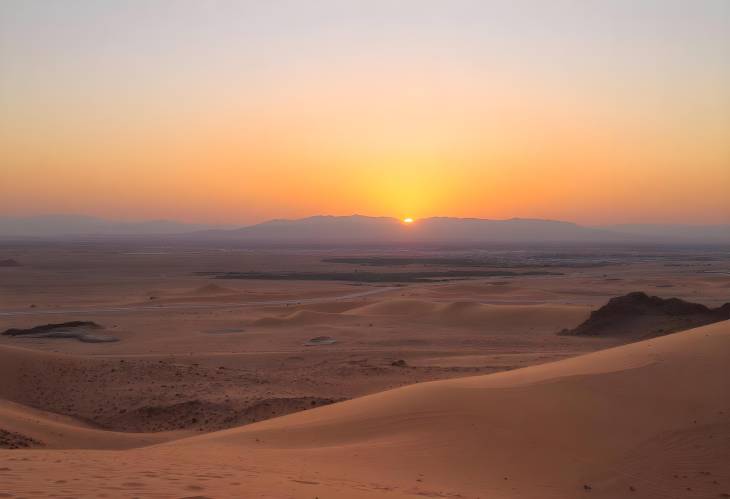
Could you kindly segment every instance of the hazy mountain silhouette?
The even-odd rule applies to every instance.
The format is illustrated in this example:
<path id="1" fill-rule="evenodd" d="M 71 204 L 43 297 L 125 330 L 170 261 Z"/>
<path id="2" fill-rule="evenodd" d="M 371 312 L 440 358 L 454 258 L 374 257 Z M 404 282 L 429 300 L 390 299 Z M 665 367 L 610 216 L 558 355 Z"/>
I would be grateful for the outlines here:
<path id="1" fill-rule="evenodd" d="M 369 243 L 447 243 L 460 244 L 483 243 L 549 243 L 572 242 L 643 242 L 730 243 L 730 226 L 692 227 L 693 231 L 689 231 L 687 226 L 678 226 L 677 231 L 672 231 L 672 226 L 665 226 L 661 232 L 651 231 L 643 233 L 637 228 L 625 232 L 613 227 L 587 227 L 568 222 L 536 219 L 519 219 L 495 220 L 472 218 L 436 217 L 421 219 L 408 226 L 396 218 L 353 215 L 349 216 L 316 216 L 293 220 L 274 220 L 234 230 L 224 231 L 209 231 L 200 235 L 209 238 L 233 239 L 247 242 L 292 244 L 303 243 L 341 243 L 346 244 Z"/>
<path id="2" fill-rule="evenodd" d="M 606 242 L 653 243 L 730 244 L 730 225 L 695 226 L 685 225 L 618 225 L 598 227 L 589 227 L 562 221 L 516 218 L 504 220 L 440 217 L 420 219 L 409 225 L 395 218 L 354 215 L 348 216 L 316 216 L 294 220 L 278 219 L 240 228 L 199 225 L 163 220 L 135 222 L 121 222 L 80 215 L 49 215 L 24 218 L 0 217 L 0 237 L 39 237 L 43 238 L 83 236 L 167 236 L 187 240 L 210 241 L 226 241 L 261 244 L 376 244 L 399 243 L 467 244 L 500 243 L 602 243 Z"/>
<path id="3" fill-rule="evenodd" d="M 135 222 L 124 222 L 104 219 L 82 215 L 74 215 L 60 214 L 58 215 L 46 215 L 18 218 L 20 217 L 0 217 L 0 237 L 48 237 L 90 235 L 158 235 L 188 233 L 194 231 L 216 228 L 221 226 L 198 224 L 187 224 L 179 222 L 166 220 L 158 220 Z"/>

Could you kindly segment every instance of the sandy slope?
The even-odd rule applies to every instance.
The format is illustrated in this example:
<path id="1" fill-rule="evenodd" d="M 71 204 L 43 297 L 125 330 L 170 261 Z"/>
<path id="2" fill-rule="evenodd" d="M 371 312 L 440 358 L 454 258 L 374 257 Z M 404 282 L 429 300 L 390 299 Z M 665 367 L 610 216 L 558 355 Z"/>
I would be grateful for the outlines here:
<path id="1" fill-rule="evenodd" d="M 14 496 L 131 497 L 300 497 L 304 498 L 393 497 L 571 498 L 575 497 L 708 498 L 730 493 L 730 321 L 553 363 L 498 374 L 419 384 L 251 425 L 141 449 L 118 451 L 0 451 L 2 492 Z"/>
<path id="2" fill-rule="evenodd" d="M 0 425 L 0 429 L 24 436 L 39 442 L 46 448 L 103 449 L 119 449 L 143 446 L 178 438 L 191 434 L 188 432 L 128 433 L 105 431 L 77 419 L 33 408 L 17 402 L 38 400 L 36 390 L 43 390 L 43 394 L 52 393 L 57 396 L 64 394 L 64 384 L 68 384 L 69 380 L 65 375 L 70 369 L 87 369 L 105 365 L 104 360 L 44 352 L 0 345 Z M 65 403 L 70 405 L 71 399 L 65 398 Z"/>
<path id="3" fill-rule="evenodd" d="M 80 421 L 35 409 L 8 401 L 0 401 L 0 429 L 30 438 L 42 444 L 43 448 L 62 449 L 123 449 L 146 446 L 182 437 L 191 434 L 183 432 L 129 433 L 106 431 L 94 428 Z"/>

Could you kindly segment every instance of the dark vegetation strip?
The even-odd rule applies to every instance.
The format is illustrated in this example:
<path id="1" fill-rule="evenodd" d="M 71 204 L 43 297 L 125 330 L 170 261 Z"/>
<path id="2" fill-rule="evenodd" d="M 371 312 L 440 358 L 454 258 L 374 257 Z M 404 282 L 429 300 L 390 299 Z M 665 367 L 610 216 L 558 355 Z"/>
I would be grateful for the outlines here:
<path id="1" fill-rule="evenodd" d="M 449 270 L 449 271 L 396 272 L 389 273 L 363 272 L 202 272 L 197 275 L 205 275 L 220 279 L 276 280 L 325 281 L 344 281 L 374 283 L 391 282 L 412 283 L 475 277 L 508 277 L 531 276 L 564 275 L 560 273 L 541 271 L 514 272 L 510 271 Z"/>
<path id="2" fill-rule="evenodd" d="M 325 263 L 337 263 L 376 266 L 396 266 L 419 265 L 465 266 L 474 267 L 489 265 L 489 263 L 468 258 L 421 258 L 399 257 L 344 257 L 342 258 L 326 258 L 321 261 Z"/>
<path id="3" fill-rule="evenodd" d="M 371 266 L 402 266 L 417 265 L 463 267 L 503 267 L 524 268 L 547 267 L 562 267 L 585 268 L 605 266 L 614 263 L 606 261 L 597 261 L 585 258 L 578 261 L 563 259 L 544 259 L 532 258 L 527 261 L 512 259 L 482 259 L 451 257 L 379 257 L 338 257 L 322 259 L 322 263 L 349 264 Z"/>

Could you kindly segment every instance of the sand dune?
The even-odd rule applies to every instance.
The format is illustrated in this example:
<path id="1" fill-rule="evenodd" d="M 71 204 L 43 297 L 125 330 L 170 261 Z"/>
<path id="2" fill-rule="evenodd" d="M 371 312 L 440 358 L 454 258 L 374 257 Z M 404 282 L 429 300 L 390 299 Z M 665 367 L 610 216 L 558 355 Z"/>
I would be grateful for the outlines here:
<path id="1" fill-rule="evenodd" d="M 490 375 L 418 384 L 251 425 L 136 450 L 113 453 L 78 451 L 66 452 L 62 461 L 54 461 L 54 450 L 10 451 L 28 460 L 14 462 L 2 473 L 7 493 L 42 497 L 54 492 L 35 484 L 32 471 L 42 464 L 49 483 L 71 473 L 80 481 L 55 487 L 85 497 L 106 490 L 115 496 L 300 497 L 394 497 L 571 498 L 575 497 L 708 498 L 730 493 L 730 373 L 730 322 L 725 322 L 554 363 Z"/>
<path id="2" fill-rule="evenodd" d="M 563 327 L 567 325 L 577 325 L 587 317 L 589 310 L 586 306 L 566 305 L 504 305 L 484 304 L 472 301 L 439 302 L 410 299 L 385 299 L 374 303 L 355 305 L 345 303 L 335 307 L 322 307 L 318 310 L 304 308 L 285 315 L 262 317 L 251 322 L 250 326 L 265 327 L 299 326 L 332 323 L 337 320 L 357 318 L 372 319 L 383 317 L 388 317 L 411 322 L 427 322 L 431 324 L 451 327 L 456 326 L 499 328 L 506 330 L 523 330 L 532 327 Z"/>
<path id="3" fill-rule="evenodd" d="M 641 497 L 667 497 L 677 493 L 684 497 L 717 497 L 730 486 L 730 471 L 724 465 L 730 452 L 730 323 L 726 322 L 671 336 L 549 364 L 504 373 L 416 385 L 262 423 L 169 444 L 181 448 L 223 447 L 239 453 L 241 449 L 265 450 L 259 458 L 278 460 L 277 454 L 308 459 L 311 480 L 315 475 L 377 483 L 403 491 L 492 496 L 497 497 L 583 497 L 585 484 L 596 497 L 630 497 L 630 486 L 641 492 Z M 724 490 L 712 479 L 725 484 Z"/>
<path id="4" fill-rule="evenodd" d="M 473 301 L 435 302 L 410 299 L 396 299 L 394 300 L 384 300 L 348 310 L 343 314 L 359 316 L 408 316 L 415 320 L 426 320 L 433 323 L 468 326 L 495 326 L 509 329 L 518 328 L 523 329 L 537 324 L 546 325 L 573 323 L 577 324 L 587 317 L 588 309 L 582 306 L 568 305 L 506 305 L 484 304 Z"/>
<path id="5" fill-rule="evenodd" d="M 339 314 L 333 313 L 319 312 L 308 310 L 299 310 L 286 315 L 277 317 L 265 317 L 252 321 L 251 326 L 261 327 L 299 326 L 323 323 L 328 323 L 341 317 Z"/>
<path id="6" fill-rule="evenodd" d="M 346 311 L 348 315 L 368 316 L 387 315 L 415 315 L 433 312 L 438 306 L 437 303 L 425 301 L 409 299 L 392 299 L 379 301 L 375 303 L 365 305 Z"/>

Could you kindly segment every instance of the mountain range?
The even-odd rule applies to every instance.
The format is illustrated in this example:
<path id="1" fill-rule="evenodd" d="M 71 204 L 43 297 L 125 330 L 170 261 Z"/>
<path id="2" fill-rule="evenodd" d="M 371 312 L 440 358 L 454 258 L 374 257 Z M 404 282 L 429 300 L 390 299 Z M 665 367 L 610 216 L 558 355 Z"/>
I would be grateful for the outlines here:
<path id="1" fill-rule="evenodd" d="M 630 224 L 590 227 L 562 221 L 514 218 L 503 220 L 439 217 L 425 218 L 408 225 L 395 218 L 354 215 L 350 216 L 316 216 L 299 219 L 278 219 L 239 228 L 184 223 L 164 220 L 136 222 L 122 222 L 77 215 L 52 215 L 24 218 L 0 217 L 0 238 L 47 238 L 70 237 L 168 236 L 180 240 L 235 242 L 258 244 L 371 244 L 394 243 L 477 244 L 492 243 L 558 243 L 565 242 L 588 243 L 669 243 L 702 244 L 730 244 L 730 225 L 686 225 Z"/>
<path id="2" fill-rule="evenodd" d="M 154 220 L 135 222 L 127 222 L 105 219 L 83 215 L 56 214 L 27 217 L 6 217 L 0 216 L 0 237 L 29 237 L 40 238 L 70 236 L 109 235 L 161 235 L 178 234 L 225 227 L 219 225 L 189 224 L 167 220 Z"/>

